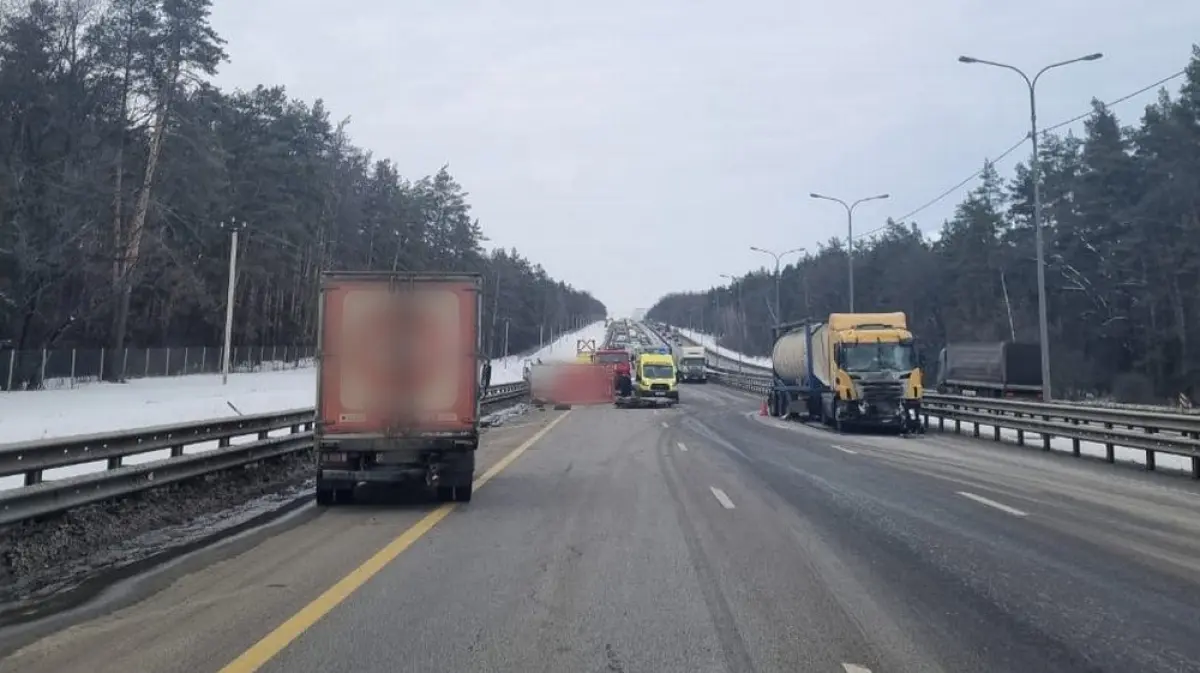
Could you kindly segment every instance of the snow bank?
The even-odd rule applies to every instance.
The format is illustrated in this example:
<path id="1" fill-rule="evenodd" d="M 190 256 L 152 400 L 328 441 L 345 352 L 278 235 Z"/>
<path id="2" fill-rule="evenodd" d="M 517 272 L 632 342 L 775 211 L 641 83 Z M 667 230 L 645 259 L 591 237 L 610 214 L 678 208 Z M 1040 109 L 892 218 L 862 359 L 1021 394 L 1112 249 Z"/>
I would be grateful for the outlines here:
<path id="1" fill-rule="evenodd" d="M 681 328 L 678 331 L 686 338 L 725 358 L 761 368 L 771 368 L 771 362 L 769 358 L 745 355 L 718 345 L 716 339 L 710 335 Z"/>
<path id="2" fill-rule="evenodd" d="M 314 406 L 316 392 L 315 369 L 310 367 L 280 371 L 231 374 L 227 385 L 221 385 L 221 376 L 208 374 L 138 379 L 123 383 L 88 383 L 70 389 L 0 392 L 0 444 L 153 426 L 286 410 Z M 524 361 L 540 358 L 544 360 L 574 359 L 576 339 L 595 339 L 599 345 L 605 336 L 605 327 L 602 321 L 563 336 L 532 354 L 493 360 L 493 385 L 521 381 Z M 103 462 L 48 470 L 44 475 L 47 480 L 85 473 L 105 468 Z M 125 464 L 138 464 L 167 457 L 167 452 L 152 452 L 125 459 Z M 0 490 L 21 484 L 21 477 L 0 477 Z M 186 447 L 188 454 L 215 448 L 214 442 L 212 447 L 200 445 Z"/>

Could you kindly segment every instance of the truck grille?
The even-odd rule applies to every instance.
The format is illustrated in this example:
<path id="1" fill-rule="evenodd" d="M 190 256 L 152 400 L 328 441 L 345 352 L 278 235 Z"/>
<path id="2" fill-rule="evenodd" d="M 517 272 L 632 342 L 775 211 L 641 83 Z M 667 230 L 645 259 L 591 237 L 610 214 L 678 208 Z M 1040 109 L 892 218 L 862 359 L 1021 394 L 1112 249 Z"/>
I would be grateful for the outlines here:
<path id="1" fill-rule="evenodd" d="M 650 388 L 652 391 L 656 391 L 660 390 L 664 391 L 669 390 L 670 386 L 667 384 L 659 383 L 651 384 Z"/>
<path id="2" fill-rule="evenodd" d="M 879 403 L 900 402 L 904 397 L 904 383 L 897 381 L 859 381 L 858 384 L 863 396 L 864 401 L 874 404 Z"/>

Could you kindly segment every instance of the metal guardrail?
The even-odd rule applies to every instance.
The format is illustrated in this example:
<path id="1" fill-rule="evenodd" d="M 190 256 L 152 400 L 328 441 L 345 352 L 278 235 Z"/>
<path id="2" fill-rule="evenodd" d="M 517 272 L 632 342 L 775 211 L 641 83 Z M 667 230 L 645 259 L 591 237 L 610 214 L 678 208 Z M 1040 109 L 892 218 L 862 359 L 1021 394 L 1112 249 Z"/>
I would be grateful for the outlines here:
<path id="1" fill-rule="evenodd" d="M 0 477 L 23 475 L 25 485 L 0 492 L 0 525 L 10 524 L 232 468 L 311 448 L 314 410 L 310 408 L 229 418 L 0 445 Z M 526 382 L 492 385 L 481 402 L 489 406 L 519 398 L 528 393 Z M 60 479 L 45 480 L 45 470 L 95 463 L 106 461 L 106 469 Z M 159 451 L 170 451 L 169 457 L 135 465 L 124 465 L 124 458 Z M 186 447 L 216 441 L 215 448 L 187 454 Z M 239 438 L 255 435 L 252 440 L 234 444 Z"/>
<path id="2" fill-rule="evenodd" d="M 1104 445 L 1106 462 L 1115 463 L 1115 447 L 1120 447 L 1144 451 L 1146 470 L 1155 470 L 1158 452 L 1191 459 L 1191 475 L 1200 480 L 1200 419 L 1197 415 L 1148 410 L 1111 408 L 994 398 L 982 398 L 926 393 L 923 398 L 922 407 L 923 422 L 927 431 L 933 423 L 939 431 L 945 431 L 952 422 L 954 433 L 962 433 L 964 424 L 971 425 L 973 437 L 982 437 L 982 426 L 991 426 L 993 439 L 1000 441 L 1002 429 L 1017 431 L 1017 444 L 1024 445 L 1026 432 L 1040 435 L 1043 450 L 1050 451 L 1053 437 L 1072 441 L 1072 455 L 1081 456 L 1081 441 Z M 720 383 L 751 392 L 764 394 L 770 390 L 771 380 L 766 377 L 715 370 L 709 376 Z"/>

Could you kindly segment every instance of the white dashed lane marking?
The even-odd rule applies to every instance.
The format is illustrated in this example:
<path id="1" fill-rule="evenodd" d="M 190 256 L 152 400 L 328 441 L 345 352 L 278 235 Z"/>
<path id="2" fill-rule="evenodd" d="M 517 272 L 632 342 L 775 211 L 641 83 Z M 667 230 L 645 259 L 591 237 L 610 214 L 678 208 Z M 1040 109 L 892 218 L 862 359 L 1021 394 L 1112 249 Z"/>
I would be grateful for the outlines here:
<path id="1" fill-rule="evenodd" d="M 984 505 L 1000 510 L 1018 517 L 1024 517 L 1028 515 L 1026 512 L 1019 510 L 981 496 L 968 492 L 958 491 L 957 494 Z"/>
<path id="2" fill-rule="evenodd" d="M 721 489 L 714 487 L 710 487 L 710 490 L 719 503 L 726 509 L 731 510 L 735 508 L 734 504 L 726 493 Z"/>
<path id="3" fill-rule="evenodd" d="M 842 446 L 834 444 L 836 445 L 831 445 L 833 448 L 841 452 L 849 454 L 855 455 L 859 452 L 852 450 L 848 449 Z"/>
<path id="4" fill-rule="evenodd" d="M 682 442 L 678 442 L 677 444 L 680 451 L 685 452 L 689 451 L 688 450 L 687 446 L 683 443 Z"/>

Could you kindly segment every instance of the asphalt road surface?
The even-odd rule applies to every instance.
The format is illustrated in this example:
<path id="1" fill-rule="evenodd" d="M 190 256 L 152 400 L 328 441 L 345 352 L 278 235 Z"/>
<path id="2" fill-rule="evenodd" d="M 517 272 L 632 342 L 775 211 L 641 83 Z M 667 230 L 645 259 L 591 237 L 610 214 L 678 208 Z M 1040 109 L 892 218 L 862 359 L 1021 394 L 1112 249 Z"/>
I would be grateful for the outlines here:
<path id="1" fill-rule="evenodd" d="M 319 512 L 232 551 L 216 551 L 143 591 L 155 592 L 42 639 L 0 662 L 0 670 L 27 673 L 82 671 L 373 672 L 411 671 L 584 672 L 964 672 L 1200 671 L 1200 488 L 1186 480 L 956 438 L 840 436 L 824 430 L 757 416 L 753 397 L 711 384 L 683 387 L 681 407 L 662 411 L 591 408 L 530 416 L 525 427 L 489 433 L 482 463 L 493 467 L 469 506 L 372 505 Z"/>

